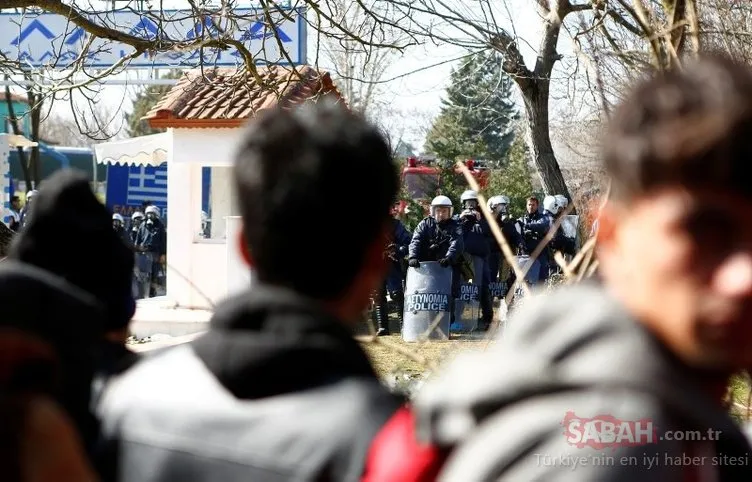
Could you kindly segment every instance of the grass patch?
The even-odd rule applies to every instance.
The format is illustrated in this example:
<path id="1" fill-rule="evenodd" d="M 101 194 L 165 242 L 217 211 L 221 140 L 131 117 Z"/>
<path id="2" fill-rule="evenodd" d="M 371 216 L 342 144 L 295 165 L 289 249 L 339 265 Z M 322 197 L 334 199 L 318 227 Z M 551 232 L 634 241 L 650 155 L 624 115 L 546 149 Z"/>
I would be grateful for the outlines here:
<path id="1" fill-rule="evenodd" d="M 369 337 L 360 337 L 361 344 L 368 355 L 377 373 L 381 377 L 397 373 L 411 375 L 421 375 L 430 370 L 428 364 L 420 363 L 420 358 L 437 365 L 444 363 L 460 352 L 468 350 L 483 350 L 487 345 L 491 346 L 494 342 L 489 343 L 484 339 L 454 338 L 447 341 L 438 341 L 410 343 L 404 342 L 399 334 L 382 337 L 376 342 L 367 341 Z M 415 356 L 413 358 L 401 352 L 402 350 L 408 351 Z M 392 344 L 398 348 L 392 348 Z"/>
<path id="2" fill-rule="evenodd" d="M 733 376 L 729 384 L 728 399 L 730 413 L 738 422 L 748 422 L 752 411 L 748 408 L 750 404 L 750 393 L 752 389 L 749 376 L 745 374 L 738 374 Z"/>

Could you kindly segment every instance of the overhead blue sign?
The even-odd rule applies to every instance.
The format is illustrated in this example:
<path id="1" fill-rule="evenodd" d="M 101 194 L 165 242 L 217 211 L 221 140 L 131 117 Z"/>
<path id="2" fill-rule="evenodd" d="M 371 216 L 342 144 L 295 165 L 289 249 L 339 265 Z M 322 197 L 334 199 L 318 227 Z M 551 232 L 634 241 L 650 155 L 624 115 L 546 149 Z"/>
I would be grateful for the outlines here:
<path id="1" fill-rule="evenodd" d="M 272 12 L 270 22 L 261 9 L 233 9 L 231 16 L 214 14 L 197 17 L 191 10 L 174 10 L 134 12 L 130 11 L 93 12 L 85 14 L 88 20 L 105 27 L 112 28 L 129 35 L 155 41 L 188 43 L 180 49 L 157 53 L 148 52 L 127 62 L 125 68 L 169 67 L 174 68 L 191 68 L 204 65 L 221 66 L 238 66 L 244 63 L 244 55 L 234 47 L 223 50 L 211 47 L 198 48 L 201 41 L 226 39 L 241 42 L 258 64 L 297 65 L 306 63 L 306 22 L 304 9 L 290 9 L 283 14 Z M 0 51 L 9 61 L 17 61 L 29 67 L 67 68 L 76 63 L 89 68 L 109 68 L 136 50 L 132 46 L 107 39 L 95 38 L 65 16 L 47 13 L 36 14 L 27 12 L 22 14 L 12 13 L 0 13 Z M 191 48 L 192 41 L 197 48 Z"/>

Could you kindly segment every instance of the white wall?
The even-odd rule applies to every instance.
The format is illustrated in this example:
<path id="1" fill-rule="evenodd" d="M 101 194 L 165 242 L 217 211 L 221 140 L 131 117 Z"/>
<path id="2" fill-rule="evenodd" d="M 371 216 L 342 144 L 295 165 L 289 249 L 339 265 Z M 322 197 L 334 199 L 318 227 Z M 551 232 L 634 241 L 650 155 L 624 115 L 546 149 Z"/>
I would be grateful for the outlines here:
<path id="1" fill-rule="evenodd" d="M 170 129 L 173 133 L 173 151 L 170 159 L 177 163 L 198 163 L 205 166 L 231 166 L 233 161 L 238 141 L 242 132 L 241 128 L 212 128 L 210 129 Z"/>
<path id="2" fill-rule="evenodd" d="M 215 166 L 231 166 L 240 129 L 170 129 L 172 149 L 168 152 L 168 203 L 170 210 L 167 238 L 167 256 L 169 265 L 167 287 L 167 297 L 184 307 L 208 308 L 210 304 L 199 291 L 215 303 L 225 298 L 229 292 L 237 292 L 238 286 L 228 287 L 228 263 L 237 263 L 236 255 L 228 256 L 228 249 L 238 250 L 235 241 L 228 244 L 225 239 L 204 240 L 198 237 L 201 224 L 201 168 L 206 165 Z M 220 213 L 213 213 L 213 223 L 219 221 L 225 226 L 225 217 L 233 213 L 233 196 L 227 187 L 231 182 L 231 170 L 212 169 L 212 194 L 217 194 L 216 208 Z M 232 285 L 247 283 L 237 274 L 237 270 L 231 270 Z M 226 193 L 218 194 L 224 189 Z"/>

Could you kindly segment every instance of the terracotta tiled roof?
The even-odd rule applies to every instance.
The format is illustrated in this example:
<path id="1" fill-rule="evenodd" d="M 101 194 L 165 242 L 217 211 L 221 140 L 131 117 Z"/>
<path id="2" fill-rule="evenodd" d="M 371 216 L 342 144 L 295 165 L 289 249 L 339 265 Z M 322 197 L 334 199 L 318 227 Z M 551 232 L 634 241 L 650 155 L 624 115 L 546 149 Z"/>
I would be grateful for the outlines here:
<path id="1" fill-rule="evenodd" d="M 318 71 L 309 66 L 299 66 L 294 69 L 280 66 L 257 67 L 261 82 L 252 74 L 245 70 L 228 69 L 194 70 L 186 73 L 170 91 L 143 117 L 153 128 L 178 127 L 239 127 L 246 120 L 255 116 L 259 111 L 279 105 L 287 107 L 326 95 L 341 96 L 328 73 Z"/>

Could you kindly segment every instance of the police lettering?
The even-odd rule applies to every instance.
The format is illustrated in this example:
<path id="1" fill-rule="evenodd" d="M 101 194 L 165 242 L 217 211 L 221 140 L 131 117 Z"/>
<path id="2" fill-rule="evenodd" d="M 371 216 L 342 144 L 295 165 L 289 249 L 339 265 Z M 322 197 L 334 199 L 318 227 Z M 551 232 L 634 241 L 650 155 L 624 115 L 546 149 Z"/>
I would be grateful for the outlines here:
<path id="1" fill-rule="evenodd" d="M 447 294 L 429 293 L 418 293 L 418 294 L 407 295 L 405 302 L 406 308 L 406 312 L 432 311 L 436 312 L 441 311 L 448 311 L 449 307 L 449 300 Z"/>
<path id="2" fill-rule="evenodd" d="M 479 287 L 475 285 L 471 284 L 465 284 L 461 286 L 461 291 L 460 295 L 459 300 L 464 301 L 471 301 L 478 300 L 479 296 Z"/>
<path id="3" fill-rule="evenodd" d="M 505 286 L 505 282 L 493 282 L 489 283 L 489 288 L 492 297 L 501 297 L 503 291 Z"/>

